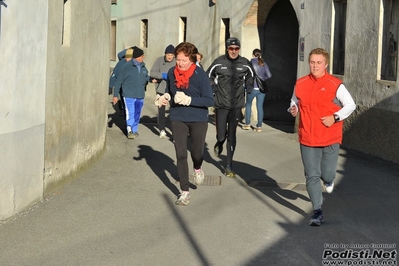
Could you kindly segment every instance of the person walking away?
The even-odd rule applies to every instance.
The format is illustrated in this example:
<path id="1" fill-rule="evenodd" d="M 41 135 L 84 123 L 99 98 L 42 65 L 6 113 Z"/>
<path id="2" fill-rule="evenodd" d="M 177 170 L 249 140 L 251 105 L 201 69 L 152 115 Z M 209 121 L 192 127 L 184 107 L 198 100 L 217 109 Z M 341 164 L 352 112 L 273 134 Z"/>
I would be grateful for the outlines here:
<path id="1" fill-rule="evenodd" d="M 322 184 L 327 193 L 331 193 L 333 190 L 340 145 L 342 141 L 343 120 L 345 119 L 355 110 L 356 106 L 350 94 L 341 80 L 329 74 L 327 70 L 329 59 L 329 55 L 327 51 L 321 48 L 316 48 L 310 52 L 308 60 L 310 70 L 310 74 L 300 78 L 296 82 L 289 110 L 294 117 L 300 114 L 299 119 L 298 134 L 300 145 L 300 149 L 306 180 L 306 186 L 313 208 L 313 215 L 308 224 L 312 226 L 320 226 L 324 220 L 324 215 L 322 209 L 323 198 L 322 197 Z"/>
<path id="2" fill-rule="evenodd" d="M 160 107 L 166 105 L 170 102 L 170 117 L 177 160 L 177 169 L 181 191 L 175 204 L 178 205 L 186 205 L 190 202 L 189 181 L 189 174 L 187 156 L 188 140 L 190 144 L 190 150 L 193 167 L 194 180 L 197 185 L 201 185 L 205 177 L 202 167 L 205 144 L 205 140 L 208 127 L 208 107 L 212 106 L 214 102 L 212 89 L 210 85 L 209 80 L 204 70 L 196 65 L 196 55 L 198 51 L 194 45 L 188 42 L 183 42 L 175 47 L 176 66 L 170 69 L 168 73 L 166 93 L 155 100 L 155 104 Z"/>
<path id="3" fill-rule="evenodd" d="M 131 60 L 132 56 L 133 49 L 131 48 L 127 48 L 118 53 L 118 57 L 119 61 L 118 62 L 115 66 L 111 74 L 109 81 L 109 95 L 113 94 L 114 89 L 115 91 L 116 89 L 119 93 L 120 100 L 118 102 L 118 106 L 120 111 L 120 115 L 123 116 L 125 115 L 125 106 L 122 97 L 123 91 L 122 93 L 122 88 L 114 88 L 114 85 L 117 79 L 118 74 L 125 63 Z"/>
<path id="4" fill-rule="evenodd" d="M 246 95 L 245 120 L 245 125 L 242 126 L 242 129 L 247 130 L 251 128 L 250 122 L 251 120 L 252 103 L 254 98 L 256 98 L 257 120 L 257 124 L 253 131 L 261 132 L 262 123 L 263 123 L 264 112 L 263 105 L 265 99 L 266 93 L 261 93 L 255 79 L 254 84 L 254 89 L 252 93 Z M 267 64 L 262 58 L 261 49 L 253 49 L 253 58 L 251 59 L 251 63 L 254 69 L 256 75 L 260 77 L 263 81 L 269 79 L 272 75 Z"/>
<path id="5" fill-rule="evenodd" d="M 127 136 L 129 139 L 133 139 L 139 135 L 138 131 L 138 127 L 141 115 L 141 111 L 143 106 L 145 94 L 145 87 L 150 80 L 149 74 L 144 62 L 144 51 L 134 45 L 132 55 L 133 59 L 130 61 L 124 64 L 119 74 L 115 83 L 115 88 L 122 87 L 123 95 L 123 100 L 125 104 L 126 112 L 126 116 Z M 118 101 L 118 91 L 114 90 L 113 102 L 115 105 Z"/>
<path id="6" fill-rule="evenodd" d="M 175 66 L 176 62 L 174 54 L 174 46 L 171 44 L 165 48 L 164 55 L 157 58 L 152 67 L 150 73 L 151 79 L 156 79 L 157 84 L 156 85 L 156 97 L 160 97 L 165 93 L 166 85 L 166 80 L 168 71 L 171 67 Z M 158 121 L 159 137 L 161 138 L 165 138 L 167 137 L 165 129 L 165 106 L 161 106 L 158 110 L 158 118 L 157 116 Z"/>
<path id="7" fill-rule="evenodd" d="M 197 61 L 196 62 L 197 66 L 202 67 L 200 68 L 204 69 L 201 63 L 203 56 L 201 53 L 197 53 L 196 58 L 197 56 Z"/>
<path id="8" fill-rule="evenodd" d="M 214 147 L 214 155 L 219 157 L 222 152 L 224 143 L 227 139 L 226 147 L 227 153 L 225 172 L 226 177 L 235 177 L 236 173 L 233 170 L 233 157 L 236 146 L 236 130 L 242 115 L 241 110 L 245 105 L 245 87 L 248 94 L 251 94 L 253 90 L 254 78 L 254 71 L 251 64 L 248 59 L 239 55 L 239 51 L 241 46 L 239 39 L 233 37 L 226 40 L 226 50 L 225 54 L 215 59 L 209 67 L 207 71 L 214 93 L 215 111 L 216 137 L 217 141 Z"/>

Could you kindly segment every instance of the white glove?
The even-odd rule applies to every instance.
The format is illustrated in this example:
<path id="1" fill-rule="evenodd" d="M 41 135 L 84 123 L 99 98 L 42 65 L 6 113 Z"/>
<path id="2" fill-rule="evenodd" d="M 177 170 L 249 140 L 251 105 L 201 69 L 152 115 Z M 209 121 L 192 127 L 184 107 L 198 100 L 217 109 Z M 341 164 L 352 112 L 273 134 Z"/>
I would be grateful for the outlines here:
<path id="1" fill-rule="evenodd" d="M 159 107 L 160 107 L 159 103 L 160 104 L 159 102 L 160 96 L 158 93 L 155 98 L 155 105 Z"/>
<path id="2" fill-rule="evenodd" d="M 191 97 L 187 95 L 183 92 L 181 91 L 177 91 L 175 95 L 174 100 L 175 103 L 187 106 L 189 106 L 191 102 Z"/>
<path id="3" fill-rule="evenodd" d="M 166 93 L 161 96 L 158 93 L 155 99 L 155 106 L 156 104 L 159 108 L 163 106 L 164 105 L 165 105 L 170 101 L 171 97 L 169 93 Z"/>

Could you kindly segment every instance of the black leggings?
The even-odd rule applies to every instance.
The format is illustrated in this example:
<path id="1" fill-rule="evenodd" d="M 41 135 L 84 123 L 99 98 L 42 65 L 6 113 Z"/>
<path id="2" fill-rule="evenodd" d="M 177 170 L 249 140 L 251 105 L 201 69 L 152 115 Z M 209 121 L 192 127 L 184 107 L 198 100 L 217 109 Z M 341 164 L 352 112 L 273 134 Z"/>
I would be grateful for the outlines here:
<path id="1" fill-rule="evenodd" d="M 165 130 L 165 109 L 166 109 L 164 105 L 159 108 L 158 109 L 158 128 L 161 132 L 161 130 Z"/>
<path id="2" fill-rule="evenodd" d="M 218 146 L 219 145 L 223 145 L 227 138 L 226 149 L 227 153 L 226 165 L 232 166 L 233 157 L 236 145 L 236 130 L 240 119 L 242 115 L 241 109 L 235 109 L 231 110 L 225 109 L 215 109 L 216 136 Z"/>
<path id="3" fill-rule="evenodd" d="M 205 140 L 208 127 L 208 122 L 191 122 L 191 123 L 176 121 L 171 121 L 172 131 L 176 154 L 177 162 L 177 167 L 180 184 L 181 191 L 189 191 L 189 176 L 188 163 L 187 159 L 188 157 L 187 153 L 188 145 L 188 134 L 190 134 L 190 151 L 193 164 L 195 169 L 200 169 L 203 161 L 203 157 L 205 145 Z"/>

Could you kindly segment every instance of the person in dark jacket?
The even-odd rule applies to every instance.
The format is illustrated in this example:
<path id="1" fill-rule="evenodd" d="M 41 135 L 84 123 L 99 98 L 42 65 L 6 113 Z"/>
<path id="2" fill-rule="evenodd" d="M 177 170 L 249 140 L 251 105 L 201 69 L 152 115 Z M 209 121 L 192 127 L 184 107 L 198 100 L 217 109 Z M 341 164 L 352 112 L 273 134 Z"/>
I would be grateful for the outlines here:
<path id="1" fill-rule="evenodd" d="M 196 61 L 197 66 L 202 67 L 200 68 L 204 69 L 203 64 L 202 66 L 201 62 L 203 58 L 203 55 L 201 53 L 197 53 L 197 63 Z"/>
<path id="2" fill-rule="evenodd" d="M 225 175 L 229 177 L 235 177 L 235 173 L 233 170 L 233 157 L 236 145 L 236 130 L 242 115 L 241 110 L 245 105 L 245 88 L 248 94 L 252 93 L 254 86 L 254 71 L 251 62 L 246 58 L 239 55 L 240 46 L 241 46 L 239 39 L 233 37 L 226 40 L 226 54 L 216 58 L 207 71 L 214 93 L 215 121 L 216 125 L 217 141 L 214 147 L 215 156 L 219 156 L 222 152 L 224 143 L 227 139 L 226 147 L 227 151 L 227 155 L 225 171 Z"/>
<path id="3" fill-rule="evenodd" d="M 196 55 L 198 51 L 196 47 L 192 44 L 187 42 L 182 42 L 175 48 L 176 66 L 169 70 L 167 76 L 167 86 L 165 94 L 156 98 L 155 103 L 159 107 L 166 105 L 170 101 L 170 117 L 177 160 L 177 168 L 181 192 L 175 204 L 180 205 L 187 205 L 190 199 L 189 188 L 189 175 L 187 158 L 188 140 L 188 135 L 190 135 L 190 152 L 193 164 L 193 170 L 194 182 L 198 185 L 202 184 L 205 176 L 202 167 L 205 144 L 205 140 L 208 127 L 208 107 L 213 106 L 213 93 L 207 76 L 204 70 L 196 65 Z"/>
<path id="4" fill-rule="evenodd" d="M 118 58 L 119 60 L 113 70 L 109 80 L 109 95 L 113 94 L 114 89 L 115 90 L 119 91 L 120 101 L 118 101 L 118 105 L 120 112 L 121 116 L 125 115 L 125 107 L 124 102 L 122 98 L 122 88 L 114 88 L 114 85 L 117 79 L 118 74 L 125 63 L 131 60 L 132 56 L 133 50 L 132 48 L 127 48 L 118 53 Z"/>
<path id="5" fill-rule="evenodd" d="M 170 43 L 165 49 L 164 55 L 157 58 L 152 67 L 150 73 L 151 79 L 156 79 L 157 82 L 156 87 L 156 92 L 158 98 L 165 93 L 167 73 L 172 66 L 173 68 L 176 64 L 174 53 L 174 46 Z M 158 109 L 158 120 L 159 138 L 166 138 L 165 123 L 165 106 L 163 106 Z"/>
<path id="6" fill-rule="evenodd" d="M 130 61 L 124 64 L 119 74 L 115 83 L 115 88 L 119 88 L 122 87 L 124 104 L 125 102 L 126 114 L 127 138 L 132 139 L 138 136 L 138 127 L 141 115 L 141 111 L 143 106 L 145 94 L 145 87 L 150 80 L 150 77 L 147 69 L 143 61 L 144 59 L 144 51 L 134 45 L 132 55 L 133 59 Z M 115 105 L 118 101 L 118 91 L 114 90 L 113 102 Z"/>

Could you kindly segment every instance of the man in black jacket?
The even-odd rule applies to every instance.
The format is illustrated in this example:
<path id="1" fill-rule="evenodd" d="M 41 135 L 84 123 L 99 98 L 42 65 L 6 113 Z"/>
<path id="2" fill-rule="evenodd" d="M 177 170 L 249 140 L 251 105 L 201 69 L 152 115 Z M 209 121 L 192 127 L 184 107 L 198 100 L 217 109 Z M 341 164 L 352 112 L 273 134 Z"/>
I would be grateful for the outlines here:
<path id="1" fill-rule="evenodd" d="M 226 54 L 216 58 L 207 71 L 214 92 L 215 112 L 215 118 L 217 137 L 217 141 L 214 147 L 215 156 L 219 156 L 222 152 L 224 143 L 227 139 L 226 147 L 227 151 L 227 158 L 226 162 L 225 175 L 229 177 L 235 177 L 235 173 L 232 166 L 233 157 L 236 145 L 236 129 L 241 118 L 241 110 L 245 105 L 245 88 L 247 93 L 251 93 L 253 89 L 254 73 L 251 63 L 248 59 L 239 55 L 240 46 L 241 46 L 239 39 L 232 37 L 226 41 Z"/>

